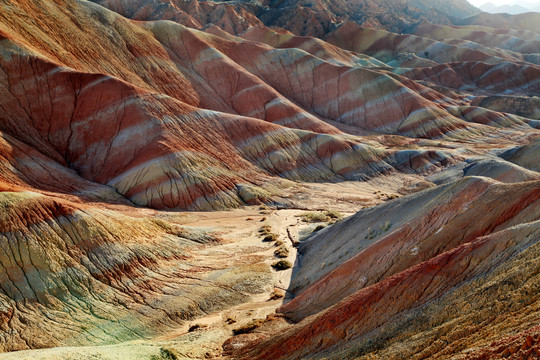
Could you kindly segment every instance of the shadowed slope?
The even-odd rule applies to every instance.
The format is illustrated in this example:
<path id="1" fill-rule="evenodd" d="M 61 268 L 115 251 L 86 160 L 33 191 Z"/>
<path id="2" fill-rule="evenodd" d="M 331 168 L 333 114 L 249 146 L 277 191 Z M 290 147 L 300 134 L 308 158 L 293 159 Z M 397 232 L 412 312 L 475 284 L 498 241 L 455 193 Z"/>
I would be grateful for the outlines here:
<path id="1" fill-rule="evenodd" d="M 246 347 L 241 357 L 297 359 L 302 358 L 350 358 L 370 353 L 374 358 L 421 356 L 436 356 L 446 359 L 464 349 L 455 345 L 458 323 L 466 324 L 476 317 L 479 324 L 474 331 L 463 334 L 458 340 L 470 347 L 484 339 L 476 334 L 489 333 L 493 327 L 503 325 L 505 317 L 513 317 L 509 312 L 501 313 L 501 319 L 487 321 L 492 314 L 484 308 L 499 302 L 504 309 L 509 306 L 523 310 L 521 325 L 513 328 L 522 332 L 532 326 L 532 319 L 539 317 L 537 293 L 524 290 L 528 286 L 538 287 L 538 267 L 534 264 L 538 256 L 540 183 L 536 181 L 516 184 L 504 184 L 479 178 L 466 178 L 458 182 L 422 192 L 360 213 L 341 223 L 322 231 L 301 245 L 300 269 L 291 287 L 298 295 L 278 311 L 296 321 L 304 320 L 277 337 L 257 340 Z M 503 284 L 508 277 L 514 277 L 509 287 L 518 292 L 519 303 L 505 301 L 504 292 L 486 292 L 482 289 L 492 283 Z M 435 331 L 438 337 L 449 336 L 451 342 L 427 347 L 420 344 L 430 344 Z M 496 337 L 509 336 L 514 330 L 509 329 L 496 332 Z M 449 310 L 464 301 L 467 305 L 460 311 Z M 475 304 L 470 297 L 484 296 Z M 408 348 L 402 340 L 407 342 L 416 344 Z M 308 273 L 318 275 L 307 277 L 301 275 Z"/>
<path id="2" fill-rule="evenodd" d="M 540 163 L 538 160 L 538 154 L 540 150 L 540 140 L 537 140 L 527 145 L 523 146 L 516 147 L 508 150 L 501 155 L 501 157 L 508 161 L 512 162 L 520 166 L 536 172 L 540 172 Z"/>
<path id="3" fill-rule="evenodd" d="M 468 178 L 455 183 L 404 198 L 389 204 L 364 211 L 331 229 L 326 230 L 298 247 L 301 254 L 301 267 L 291 285 L 294 293 L 299 294 L 294 300 L 285 305 L 281 311 L 296 320 L 317 312 L 361 288 L 376 283 L 389 276 L 480 236 L 488 234 L 530 206 L 529 212 L 537 211 L 535 202 L 540 198 L 537 183 L 512 187 L 477 178 Z M 482 208 L 490 208 L 490 213 L 483 215 L 483 222 L 475 221 Z M 325 258 L 323 267 L 320 260 Z"/>
<path id="4" fill-rule="evenodd" d="M 162 2 L 155 0 L 148 1 L 104 0 L 92 0 L 127 17 L 139 20 L 150 20 L 163 19 L 176 21 L 198 28 L 212 22 L 231 34 L 238 34 L 258 21 L 262 21 L 266 26 L 283 28 L 299 35 L 322 36 L 333 29 L 339 23 L 349 20 L 367 26 L 399 32 L 421 20 L 428 20 L 447 24 L 474 15 L 480 11 L 464 0 L 441 1 L 411 0 L 407 2 L 392 0 L 361 1 L 293 0 L 277 1 L 261 0 L 254 1 L 250 0 L 227 2 L 188 0 L 190 1 L 176 0 Z"/>
<path id="5" fill-rule="evenodd" d="M 189 1 L 175 0 L 171 1 L 147 0 L 94 0 L 93 2 L 97 3 L 118 13 L 128 18 L 135 20 L 147 21 L 160 20 L 170 20 L 190 27 L 199 29 L 209 24 L 214 24 L 231 34 L 238 34 L 255 25 L 262 25 L 262 22 L 253 14 L 249 11 L 250 7 L 246 5 L 246 9 L 240 6 L 235 6 L 226 2 L 198 1 Z"/>

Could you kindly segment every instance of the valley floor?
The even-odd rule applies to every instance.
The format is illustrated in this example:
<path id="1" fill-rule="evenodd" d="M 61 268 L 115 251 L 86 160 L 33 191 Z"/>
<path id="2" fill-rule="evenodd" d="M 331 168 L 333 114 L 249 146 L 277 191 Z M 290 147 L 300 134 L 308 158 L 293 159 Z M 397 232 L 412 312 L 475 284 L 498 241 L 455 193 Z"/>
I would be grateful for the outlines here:
<path id="1" fill-rule="evenodd" d="M 287 293 L 293 273 L 298 267 L 296 243 L 314 232 L 317 226 L 329 226 L 326 221 L 305 222 L 302 216 L 311 213 L 321 213 L 327 210 L 334 210 L 345 218 L 360 210 L 402 195 L 395 190 L 410 192 L 416 190 L 410 185 L 423 182 L 418 176 L 402 177 L 384 177 L 361 183 L 357 182 L 296 184 L 287 189 L 283 189 L 282 196 L 293 201 L 298 209 L 277 209 L 264 206 L 254 206 L 226 211 L 206 212 L 167 212 L 118 206 L 112 208 L 131 216 L 158 219 L 206 232 L 222 239 L 221 244 L 205 246 L 197 251 L 193 266 L 214 266 L 220 268 L 234 267 L 235 262 L 270 268 L 279 259 L 273 254 L 277 248 L 275 243 L 262 241 L 264 237 L 258 231 L 263 226 L 268 224 L 290 253 L 286 260 L 293 264 L 293 268 L 280 271 L 272 270 L 272 280 L 267 283 L 263 292 L 249 296 L 247 302 L 188 321 L 176 329 L 154 339 L 131 341 L 113 345 L 81 347 L 63 347 L 39 350 L 31 350 L 0 354 L 0 359 L 30 359 L 34 360 L 49 359 L 97 360 L 130 359 L 168 359 L 162 350 L 170 350 L 180 359 L 203 359 L 222 358 L 222 344 L 233 335 L 233 330 L 243 326 L 255 319 L 265 319 L 269 316 L 275 318 L 275 310 L 290 299 L 291 294 Z M 284 298 L 271 300 L 271 296 L 275 291 L 283 293 Z M 198 329 L 189 331 L 195 325 Z"/>

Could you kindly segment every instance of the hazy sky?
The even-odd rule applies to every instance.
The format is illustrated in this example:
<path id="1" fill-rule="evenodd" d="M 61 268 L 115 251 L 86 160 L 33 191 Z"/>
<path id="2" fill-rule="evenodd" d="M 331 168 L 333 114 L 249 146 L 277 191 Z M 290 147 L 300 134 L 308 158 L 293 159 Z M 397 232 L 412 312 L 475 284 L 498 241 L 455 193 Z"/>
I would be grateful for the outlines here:
<path id="1" fill-rule="evenodd" d="M 470 3 L 476 6 L 480 6 L 488 2 L 490 2 L 498 6 L 508 4 L 521 3 L 526 5 L 526 3 L 534 3 L 534 1 L 526 1 L 506 0 L 468 0 Z"/>

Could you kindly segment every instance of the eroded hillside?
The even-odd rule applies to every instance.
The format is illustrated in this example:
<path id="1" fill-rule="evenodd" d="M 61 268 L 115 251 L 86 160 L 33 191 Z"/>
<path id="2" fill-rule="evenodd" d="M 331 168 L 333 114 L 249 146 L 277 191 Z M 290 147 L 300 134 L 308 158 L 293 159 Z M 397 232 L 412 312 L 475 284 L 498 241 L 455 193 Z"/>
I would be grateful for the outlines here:
<path id="1" fill-rule="evenodd" d="M 463 1 L 457 1 L 452 15 L 422 1 L 399 2 L 390 13 L 384 2 L 266 2 L 159 1 L 7 0 L 0 3 L 0 348 L 0 358 L 155 359 L 173 355 L 179 358 L 287 359 L 310 358 L 482 358 L 539 356 L 538 245 L 540 238 L 540 40 L 534 14 L 504 18 L 477 13 Z"/>

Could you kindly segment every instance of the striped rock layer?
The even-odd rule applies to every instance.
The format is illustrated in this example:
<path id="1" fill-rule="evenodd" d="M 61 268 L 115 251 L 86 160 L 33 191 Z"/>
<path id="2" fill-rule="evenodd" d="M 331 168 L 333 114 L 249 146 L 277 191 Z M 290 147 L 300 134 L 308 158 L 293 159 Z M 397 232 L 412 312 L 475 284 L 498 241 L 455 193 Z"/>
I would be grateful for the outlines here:
<path id="1" fill-rule="evenodd" d="M 298 297 L 280 309 L 282 315 L 301 322 L 278 337 L 253 344 L 258 353 L 241 348 L 233 356 L 293 358 L 340 350 L 346 357 L 376 351 L 390 357 L 400 352 L 400 342 L 409 332 L 437 337 L 426 324 L 459 321 L 473 327 L 470 321 L 439 316 L 435 300 L 452 310 L 470 289 L 487 293 L 486 308 L 513 309 L 489 283 L 506 284 L 519 300 L 524 314 L 508 332 L 501 326 L 497 343 L 489 346 L 477 341 L 492 330 L 467 338 L 471 347 L 479 345 L 486 355 L 530 335 L 535 342 L 537 330 L 528 326 L 536 317 L 535 297 L 528 297 L 523 279 L 513 273 L 520 266 L 532 275 L 530 289 L 537 289 L 535 263 L 538 220 L 538 138 L 540 134 L 538 30 L 533 16 L 505 19 L 508 27 L 501 30 L 482 15 L 451 25 L 450 14 L 437 13 L 443 25 L 425 24 L 409 27 L 419 19 L 406 7 L 386 18 L 377 17 L 389 7 L 382 2 L 356 19 L 345 16 L 339 3 L 313 5 L 289 1 L 260 13 L 266 2 L 147 1 L 5 0 L 0 7 L 0 352 L 57 346 L 103 344 L 157 336 L 178 327 L 181 322 L 244 301 L 270 280 L 269 268 L 242 262 L 242 266 L 207 266 L 197 251 L 220 241 L 216 237 L 150 218 L 161 210 L 213 210 L 265 203 L 281 207 L 294 206 L 294 200 L 283 198 L 282 187 L 304 183 L 358 181 L 408 176 L 440 187 L 363 212 L 300 245 L 303 264 L 290 290 Z M 381 313 L 401 293 L 405 299 L 392 315 Z M 456 1 L 459 19 L 475 13 L 462 1 Z M 406 349 L 422 349 L 426 343 L 412 338 Z M 405 325 L 421 310 L 433 316 Z M 467 317 L 480 311 L 481 302 L 471 302 Z M 389 316 L 400 317 L 399 330 L 391 324 Z M 409 3 L 415 8 L 427 4 L 420 0 Z M 267 28 L 264 24 L 284 26 L 288 29 Z M 317 15 L 330 9 L 330 19 Z M 442 346 L 431 351 L 454 351 Z M 359 27 L 362 22 L 378 29 Z M 453 339 L 460 335 L 448 330 Z"/>
<path id="2" fill-rule="evenodd" d="M 461 142 L 477 138 L 486 142 L 495 137 L 518 139 L 538 126 L 537 121 L 471 105 L 467 94 L 448 94 L 433 87 L 477 88 L 498 90 L 507 85 L 494 83 L 497 74 L 523 71 L 522 82 L 513 81 L 515 94 L 536 93 L 538 85 L 534 80 L 540 71 L 537 66 L 508 63 L 475 66 L 469 62 L 454 63 L 448 68 L 451 85 L 443 78 L 433 78 L 442 71 L 436 67 L 418 69 L 392 68 L 381 63 L 385 57 L 371 50 L 375 45 L 342 49 L 314 39 L 267 33 L 262 30 L 245 33 L 246 40 L 215 31 L 216 35 L 197 31 L 172 22 L 159 21 L 142 23 L 128 20 L 89 2 L 69 2 L 63 8 L 34 1 L 5 8 L 0 33 L 3 39 L 0 80 L 3 91 L 0 130 L 36 149 L 51 160 L 75 171 L 81 178 L 111 187 L 135 204 L 162 209 L 219 209 L 272 199 L 260 186 L 274 176 L 297 181 L 362 179 L 401 167 L 403 158 L 418 157 L 434 164 L 451 163 L 459 156 L 451 150 L 403 152 L 398 149 L 386 149 L 350 135 L 383 134 Z M 481 79 L 461 79 L 455 73 L 464 74 L 462 67 L 472 67 Z M 25 12 L 49 11 L 35 23 L 20 15 Z M 238 191 L 245 185 L 251 190 L 247 198 Z M 380 58 L 355 55 L 362 50 Z M 501 128 L 513 129 L 501 136 Z M 72 35 L 79 40 L 75 43 L 68 40 Z M 414 173 L 430 170 L 413 168 Z"/>
<path id="3" fill-rule="evenodd" d="M 219 240 L 160 220 L 129 216 L 115 210 L 80 204 L 28 191 L 2 191 L 0 195 L 0 309 L 0 352 L 61 346 L 76 346 L 114 343 L 139 338 L 148 338 L 175 329 L 187 320 L 246 300 L 249 293 L 259 292 L 270 275 L 266 267 L 244 267 L 242 273 L 215 265 L 211 267 L 198 263 L 193 251 L 202 244 L 210 244 Z"/>
<path id="4" fill-rule="evenodd" d="M 127 17 L 139 20 L 170 20 L 182 23 L 195 28 L 199 28 L 209 24 L 215 24 L 231 34 L 239 34 L 255 24 L 265 24 L 266 26 L 286 29 L 300 35 L 321 36 L 343 21 L 354 21 L 365 26 L 396 31 L 401 31 L 418 22 L 428 20 L 448 24 L 464 19 L 481 12 L 464 0 L 441 1 L 411 0 L 407 2 L 392 0 L 361 1 L 357 0 L 348 1 L 290 0 L 277 2 L 268 0 L 224 2 L 191 0 L 171 0 L 167 1 L 153 0 L 91 0 Z"/>
<path id="5" fill-rule="evenodd" d="M 322 231 L 300 245 L 301 265 L 290 289 L 298 295 L 276 311 L 297 323 L 289 326 L 278 335 L 271 337 L 263 330 L 257 340 L 232 339 L 233 353 L 236 358 L 277 359 L 308 359 L 465 358 L 490 358 L 502 353 L 513 358 L 534 358 L 538 356 L 540 304 L 537 290 L 540 285 L 538 258 L 540 254 L 540 183 L 536 181 L 506 184 L 480 177 L 467 177 L 457 182 L 405 197 L 393 202 L 362 211 L 343 222 Z"/>

